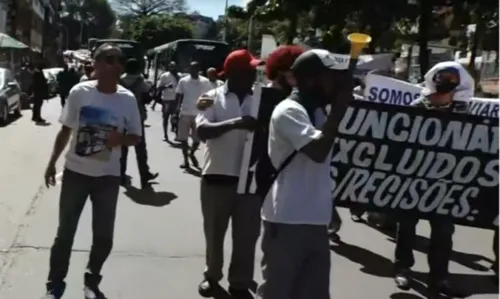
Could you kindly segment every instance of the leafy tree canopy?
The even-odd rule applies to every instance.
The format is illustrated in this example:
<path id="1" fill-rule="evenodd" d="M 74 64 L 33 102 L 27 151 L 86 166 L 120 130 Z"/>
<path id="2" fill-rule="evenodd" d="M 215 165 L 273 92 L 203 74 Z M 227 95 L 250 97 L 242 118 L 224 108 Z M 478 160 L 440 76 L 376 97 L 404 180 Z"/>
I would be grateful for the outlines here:
<path id="1" fill-rule="evenodd" d="M 87 39 L 92 37 L 101 38 L 105 38 L 109 36 L 113 30 L 116 22 L 116 18 L 115 14 L 107 0 L 62 0 L 62 18 L 61 22 L 64 28 L 64 40 L 68 39 L 69 48 L 74 49 L 82 47 L 80 43 L 80 35 L 82 38 L 82 44 L 86 44 Z"/>
<path id="2" fill-rule="evenodd" d="M 185 12 L 187 9 L 187 5 L 186 0 L 116 0 L 117 5 L 117 9 L 121 15 L 126 15 L 136 17 L 141 17 L 162 14 L 171 14 L 175 12 Z"/>
<path id="3" fill-rule="evenodd" d="M 124 32 L 124 37 L 133 39 L 141 43 L 145 49 L 150 49 L 155 47 L 178 39 L 191 38 L 193 34 L 192 24 L 187 18 L 165 15 L 154 15 L 152 16 L 142 17 L 131 20 L 128 24 L 127 32 Z"/>

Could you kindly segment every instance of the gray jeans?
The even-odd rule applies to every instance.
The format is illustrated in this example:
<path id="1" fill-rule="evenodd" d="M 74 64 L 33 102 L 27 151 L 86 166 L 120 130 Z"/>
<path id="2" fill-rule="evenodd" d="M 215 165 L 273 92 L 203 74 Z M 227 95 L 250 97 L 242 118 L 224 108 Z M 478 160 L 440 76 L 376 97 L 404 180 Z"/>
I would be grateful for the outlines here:
<path id="1" fill-rule="evenodd" d="M 327 226 L 313 225 L 295 225 L 272 223 L 264 221 L 264 231 L 262 239 L 262 248 L 263 254 L 262 265 L 263 283 L 259 286 L 258 295 L 260 299 L 329 299 L 330 273 L 330 256 Z"/>
<path id="2" fill-rule="evenodd" d="M 231 286 L 237 289 L 248 289 L 252 287 L 253 283 L 254 267 L 256 243 L 258 239 L 260 231 L 260 215 L 261 199 L 254 195 L 243 195 L 237 194 L 237 185 L 222 185 L 210 184 L 202 177 L 201 186 L 201 203 L 203 218 L 204 232 L 206 244 L 206 261 L 205 278 L 215 281 L 220 281 L 223 276 L 224 241 L 229 222 L 231 222 L 232 228 L 232 251 L 228 276 L 228 280 Z"/>
<path id="3" fill-rule="evenodd" d="M 64 288 L 64 280 L 67 274 L 74 238 L 82 211 L 88 198 L 92 203 L 92 219 L 93 241 L 87 267 L 90 273 L 99 275 L 103 265 L 110 253 L 113 245 L 113 240 L 116 211 L 120 180 L 120 177 L 111 176 L 91 177 L 65 169 L 62 177 L 62 181 L 59 205 L 59 224 L 56 237 L 53 245 L 51 249 L 50 264 L 50 268 L 47 287 L 50 289 L 57 289 Z"/>

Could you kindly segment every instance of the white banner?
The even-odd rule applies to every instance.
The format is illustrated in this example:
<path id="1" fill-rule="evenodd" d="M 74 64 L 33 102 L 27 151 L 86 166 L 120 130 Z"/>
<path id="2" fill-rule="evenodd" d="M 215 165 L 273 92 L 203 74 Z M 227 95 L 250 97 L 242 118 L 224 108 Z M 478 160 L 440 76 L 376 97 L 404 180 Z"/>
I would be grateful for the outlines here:
<path id="1" fill-rule="evenodd" d="M 392 78 L 373 74 L 366 75 L 366 86 L 364 92 L 364 96 L 363 100 L 374 102 L 396 105 L 408 105 L 413 101 L 420 97 L 423 87 Z M 474 97 L 469 98 L 470 93 L 467 90 L 456 92 L 455 99 L 469 103 L 469 114 L 474 115 L 498 118 L 499 106 L 499 99 L 481 98 Z"/>

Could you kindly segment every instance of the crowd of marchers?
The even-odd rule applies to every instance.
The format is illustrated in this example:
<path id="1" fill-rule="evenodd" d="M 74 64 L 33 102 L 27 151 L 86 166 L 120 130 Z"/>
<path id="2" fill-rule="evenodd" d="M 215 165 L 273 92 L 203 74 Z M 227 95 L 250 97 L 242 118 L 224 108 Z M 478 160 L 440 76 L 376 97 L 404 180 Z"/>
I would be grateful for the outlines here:
<path id="1" fill-rule="evenodd" d="M 55 239 L 51 250 L 46 299 L 59 299 L 64 295 L 71 251 L 80 216 L 88 198 L 93 204 L 93 242 L 84 279 L 84 294 L 87 299 L 106 299 L 100 288 L 102 267 L 112 250 L 117 201 L 120 185 L 133 184 L 126 172 L 126 157 L 130 146 L 135 146 L 142 190 L 147 193 L 158 173 L 152 173 L 148 168 L 145 123 L 147 116 L 146 104 L 162 105 L 164 141 L 179 142 L 183 157 L 179 168 L 201 172 L 200 194 L 206 250 L 206 264 L 197 290 L 202 297 L 215 297 L 221 288 L 219 284 L 223 277 L 224 239 L 230 222 L 232 226 L 232 252 L 227 277 L 230 296 L 237 299 L 257 298 L 270 299 L 309 298 L 322 299 L 330 298 L 331 243 L 340 243 L 338 233 L 342 223 L 332 201 L 330 163 L 338 125 L 353 98 L 353 86 L 358 91 L 363 89 L 363 81 L 355 82 L 347 65 L 336 60 L 334 54 L 318 49 L 306 51 L 297 46 L 281 46 L 274 51 L 265 62 L 254 58 L 247 50 L 238 50 L 229 54 L 220 73 L 214 69 L 200 70 L 198 62 L 191 62 L 189 74 L 181 76 L 172 62 L 152 91 L 141 75 L 138 62 L 132 59 L 125 62 L 120 49 L 112 44 L 104 44 L 94 52 L 92 73 L 85 82 L 67 84 L 61 95 L 65 100 L 60 118 L 61 123 L 45 173 L 46 186 L 55 186 L 56 162 L 65 151 L 65 161 L 59 200 L 59 223 Z M 428 298 L 462 297 L 465 293 L 449 279 L 448 266 L 452 252 L 454 227 L 452 219 L 435 218 L 430 220 L 431 238 L 429 252 Z M 398 288 L 408 290 L 411 286 L 411 268 L 415 261 L 413 256 L 418 218 L 412 215 L 397 216 L 368 212 L 369 221 L 396 231 L 394 278 Z M 453 101 L 454 92 L 467 79 L 460 64 L 436 64 L 426 76 L 424 93 L 412 105 L 444 112 L 464 113 Z M 265 135 L 256 168 L 257 193 L 253 194 L 238 194 L 237 189 L 246 137 L 253 130 Z M 281 94 L 282 99 L 274 108 L 269 123 L 264 124 L 251 116 L 257 67 L 264 64 L 271 87 Z M 262 280 L 253 294 L 256 242 L 262 237 Z M 365 211 L 354 209 L 350 213 L 353 221 L 360 222 Z M 203 142 L 204 160 L 200 163 L 194 155 Z M 498 257 L 498 230 L 494 237 L 494 254 Z M 498 273 L 498 258 L 492 266 L 494 273 Z"/>

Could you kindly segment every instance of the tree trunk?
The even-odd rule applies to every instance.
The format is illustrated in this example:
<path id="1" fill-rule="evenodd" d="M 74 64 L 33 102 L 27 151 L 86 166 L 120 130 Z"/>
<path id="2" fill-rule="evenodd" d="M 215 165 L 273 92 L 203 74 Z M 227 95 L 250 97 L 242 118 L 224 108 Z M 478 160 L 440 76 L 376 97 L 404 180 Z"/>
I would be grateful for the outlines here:
<path id="1" fill-rule="evenodd" d="M 429 57 L 428 44 L 429 32 L 432 14 L 432 9 L 431 0 L 420 0 L 420 12 L 418 40 L 419 48 L 419 54 L 420 74 L 422 80 L 429 68 Z"/>
<path id="2" fill-rule="evenodd" d="M 483 19 L 481 15 L 481 7 L 478 7 L 477 10 L 476 28 L 473 35 L 471 47 L 471 54 L 468 66 L 469 71 L 472 76 L 477 84 L 478 80 L 477 81 L 478 73 L 475 66 L 475 61 L 484 30 L 484 23 Z"/>
<path id="3" fill-rule="evenodd" d="M 296 36 L 298 22 L 298 18 L 297 14 L 292 11 L 293 13 L 290 14 L 290 23 L 287 29 L 286 36 L 286 44 L 290 45 L 293 44 L 293 41 Z"/>

